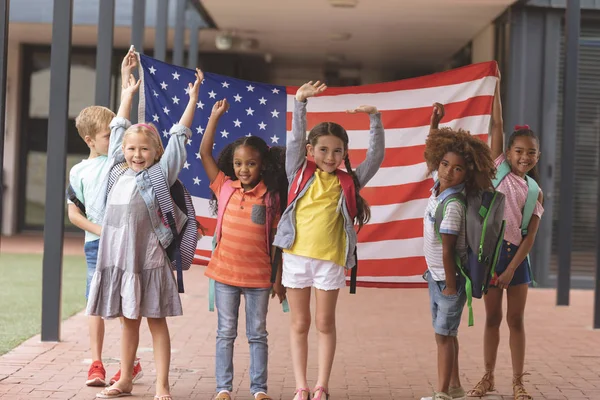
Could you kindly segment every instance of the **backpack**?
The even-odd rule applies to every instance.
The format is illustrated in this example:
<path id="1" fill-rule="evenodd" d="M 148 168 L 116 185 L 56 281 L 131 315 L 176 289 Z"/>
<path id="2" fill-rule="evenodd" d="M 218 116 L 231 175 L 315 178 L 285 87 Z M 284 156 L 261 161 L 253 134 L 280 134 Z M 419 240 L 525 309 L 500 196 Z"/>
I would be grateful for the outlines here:
<path id="1" fill-rule="evenodd" d="M 164 225 L 169 227 L 173 235 L 173 239 L 165 250 L 173 268 L 177 274 L 178 293 L 184 293 L 183 276 L 183 270 L 189 270 L 193 262 L 198 240 L 198 226 L 191 196 L 183 184 L 178 180 L 169 188 L 163 172 L 158 164 L 154 164 L 148 170 L 149 177 L 159 204 L 159 212 Z M 127 169 L 127 163 L 122 163 L 114 166 L 110 172 L 107 193 L 109 193 L 115 182 Z M 178 230 L 174 215 L 175 206 L 187 216 L 187 222 Z"/>
<path id="2" fill-rule="evenodd" d="M 310 179 L 314 174 L 317 167 L 315 162 L 306 159 L 302 168 L 295 176 L 289 188 L 288 197 L 288 207 L 296 199 L 298 195 L 304 188 Z M 345 196 L 346 204 L 351 218 L 354 219 L 357 215 L 356 192 L 356 188 L 352 176 L 345 171 L 338 169 L 336 175 L 340 181 L 340 185 Z M 358 265 L 357 246 L 355 246 L 354 253 L 356 263 L 354 267 L 351 271 L 350 288 L 350 294 L 356 294 L 357 275 Z"/>
<path id="3" fill-rule="evenodd" d="M 527 236 L 529 224 L 533 215 L 540 191 L 538 183 L 532 178 L 526 175 L 525 174 L 525 179 L 528 186 L 528 191 L 525 205 L 522 211 L 522 222 L 520 227 L 522 236 Z M 503 179 L 511 172 L 511 167 L 505 159 L 498 167 L 497 170 L 496 178 L 492 180 L 494 188 L 497 188 Z M 538 286 L 534 278 L 530 260 L 528 253 L 527 257 L 529 266 L 529 270 L 533 286 Z"/>
<path id="4" fill-rule="evenodd" d="M 86 215 L 86 209 L 84 204 L 77 198 L 74 190 L 72 186 L 69 184 L 68 188 L 66 190 L 66 198 L 78 207 L 83 214 Z"/>
<path id="5" fill-rule="evenodd" d="M 496 190 L 484 190 L 476 194 L 467 196 L 462 193 L 455 193 L 445 198 L 436 208 L 434 227 L 436 234 L 441 242 L 440 226 L 445 214 L 446 207 L 451 203 L 456 201 L 466 209 L 466 227 L 467 257 L 464 261 L 456 254 L 456 263 L 462 278 L 465 282 L 465 290 L 467 297 L 467 304 L 469 312 L 469 326 L 473 325 L 472 297 L 481 298 L 487 291 L 498 261 L 505 230 L 504 211 L 505 196 Z"/>

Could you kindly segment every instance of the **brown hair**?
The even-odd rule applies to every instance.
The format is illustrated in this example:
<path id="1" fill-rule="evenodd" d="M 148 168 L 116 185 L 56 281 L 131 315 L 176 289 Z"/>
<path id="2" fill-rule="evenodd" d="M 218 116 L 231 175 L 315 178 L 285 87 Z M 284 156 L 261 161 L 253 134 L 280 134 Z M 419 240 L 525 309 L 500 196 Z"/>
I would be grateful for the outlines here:
<path id="1" fill-rule="evenodd" d="M 468 132 L 461 129 L 455 130 L 448 128 L 440 128 L 432 131 L 427 139 L 424 156 L 428 167 L 428 173 L 438 170 L 440 164 L 445 154 L 451 152 L 462 156 L 465 162 L 467 173 L 465 181 L 465 186 L 467 194 L 488 189 L 492 187 L 492 180 L 495 176 L 496 170 L 490 147 L 486 143 L 479 139 L 470 135 Z"/>
<path id="2" fill-rule="evenodd" d="M 75 124 L 81 138 L 85 140 L 85 137 L 88 136 L 93 139 L 94 139 L 97 134 L 103 131 L 108 131 L 111 120 L 115 117 L 115 113 L 106 107 L 98 106 L 91 106 L 83 109 L 75 119 Z"/>
<path id="3" fill-rule="evenodd" d="M 344 162 L 347 172 L 352 176 L 356 191 L 356 196 L 357 214 L 354 221 L 359 225 L 359 230 L 369 221 L 371 215 L 369 206 L 359 192 L 361 188 L 357 175 L 352 169 L 348 154 L 348 147 L 349 139 L 346 130 L 339 124 L 331 122 L 324 122 L 313 127 L 308 136 L 307 140 L 312 146 L 316 146 L 319 137 L 330 135 L 337 137 L 343 141 L 345 154 Z"/>
<path id="4" fill-rule="evenodd" d="M 157 128 L 153 124 L 149 123 L 141 123 L 130 126 L 125 132 L 123 138 L 123 146 L 128 136 L 134 133 L 140 133 L 145 135 L 151 141 L 155 148 L 157 153 L 155 161 L 159 161 L 164 153 L 164 148 L 159 134 Z"/>

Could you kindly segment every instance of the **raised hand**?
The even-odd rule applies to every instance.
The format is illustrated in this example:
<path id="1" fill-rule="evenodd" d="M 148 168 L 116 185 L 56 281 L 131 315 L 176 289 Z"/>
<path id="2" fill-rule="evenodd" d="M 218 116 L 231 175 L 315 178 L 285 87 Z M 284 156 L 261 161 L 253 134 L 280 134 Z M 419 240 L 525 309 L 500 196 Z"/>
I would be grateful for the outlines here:
<path id="1" fill-rule="evenodd" d="M 229 104 L 226 99 L 224 99 L 216 102 L 213 106 L 211 114 L 211 118 L 213 116 L 217 118 L 220 118 L 229 108 Z"/>
<path id="2" fill-rule="evenodd" d="M 346 110 L 346 112 L 351 114 L 360 113 L 374 114 L 378 113 L 378 109 L 374 106 L 368 105 L 362 105 L 354 109 Z"/>
<path id="3" fill-rule="evenodd" d="M 304 102 L 307 98 L 315 96 L 323 92 L 327 89 L 327 85 L 318 81 L 314 83 L 310 81 L 300 87 L 297 91 L 296 95 L 296 99 L 301 102 Z"/>
<path id="4" fill-rule="evenodd" d="M 188 83 L 190 101 L 194 101 L 198 99 L 199 89 L 200 85 L 204 79 L 204 75 L 202 71 L 198 68 L 196 68 L 196 74 L 195 72 L 196 79 L 194 83 Z"/>
<path id="5" fill-rule="evenodd" d="M 137 67 L 137 57 L 134 46 L 132 45 L 122 61 L 121 67 L 122 87 L 124 88 L 129 81 L 129 77 L 134 69 Z"/>
<path id="6" fill-rule="evenodd" d="M 443 105 L 437 102 L 433 104 L 433 109 L 432 114 L 430 120 L 430 125 L 431 129 L 438 129 L 439 124 L 440 122 L 443 118 L 445 114 L 445 110 Z"/>
<path id="7" fill-rule="evenodd" d="M 136 80 L 134 76 L 130 74 L 126 82 L 125 80 L 122 84 L 121 98 L 134 96 L 133 95 L 134 93 L 138 91 L 141 81 L 142 80 Z"/>

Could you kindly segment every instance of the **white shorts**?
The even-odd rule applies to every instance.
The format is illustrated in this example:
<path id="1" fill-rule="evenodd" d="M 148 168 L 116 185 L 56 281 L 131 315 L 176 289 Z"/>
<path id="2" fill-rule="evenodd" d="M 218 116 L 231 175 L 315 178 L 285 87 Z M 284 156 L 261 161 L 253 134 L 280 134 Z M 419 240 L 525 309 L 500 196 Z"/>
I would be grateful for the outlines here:
<path id="1" fill-rule="evenodd" d="M 314 287 L 321 290 L 336 290 L 346 287 L 346 272 L 345 268 L 332 262 L 287 253 L 283 253 L 283 264 L 282 285 L 288 288 L 300 289 L 310 287 Z"/>

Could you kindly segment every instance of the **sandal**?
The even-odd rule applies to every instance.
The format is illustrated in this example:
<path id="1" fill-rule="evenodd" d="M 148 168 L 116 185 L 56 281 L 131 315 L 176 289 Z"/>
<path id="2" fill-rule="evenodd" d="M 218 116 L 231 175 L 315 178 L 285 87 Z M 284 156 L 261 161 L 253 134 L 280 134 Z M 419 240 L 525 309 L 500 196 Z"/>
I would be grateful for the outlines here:
<path id="1" fill-rule="evenodd" d="M 325 400 L 329 400 L 329 395 L 328 391 L 321 386 L 317 386 L 313 391 L 313 400 L 322 400 L 322 395 L 324 394 L 325 396 Z"/>
<path id="2" fill-rule="evenodd" d="M 305 400 L 310 400 L 310 389 L 306 388 L 299 388 L 295 391 L 294 396 L 294 400 Z M 304 399 L 304 397 L 303 396 L 305 392 L 307 395 L 306 399 Z M 297 398 L 298 394 L 299 395 L 298 399 Z"/>
<path id="3" fill-rule="evenodd" d="M 100 392 L 96 394 L 96 398 L 100 398 L 107 399 L 117 398 L 129 396 L 133 396 L 131 392 L 126 392 L 119 388 L 113 385 L 113 386 L 104 389 Z"/>
<path id="4" fill-rule="evenodd" d="M 530 374 L 527 373 L 523 373 L 513 377 L 513 386 L 514 400 L 532 400 L 533 398 L 526 390 L 523 384 L 523 377 Z"/>
<path id="5" fill-rule="evenodd" d="M 154 400 L 173 400 L 171 395 L 170 394 L 168 395 L 160 395 L 162 396 L 156 395 L 154 396 Z"/>
<path id="6" fill-rule="evenodd" d="M 273 400 L 272 398 L 265 393 L 263 392 L 258 392 L 255 396 L 255 400 Z"/>
<path id="7" fill-rule="evenodd" d="M 231 397 L 229 392 L 227 391 L 220 391 L 215 398 L 215 400 L 231 400 Z"/>
<path id="8" fill-rule="evenodd" d="M 486 395 L 488 392 L 495 391 L 494 379 L 491 371 L 487 371 L 480 381 L 474 386 L 474 388 L 467 392 L 467 397 L 478 397 L 480 398 Z"/>

